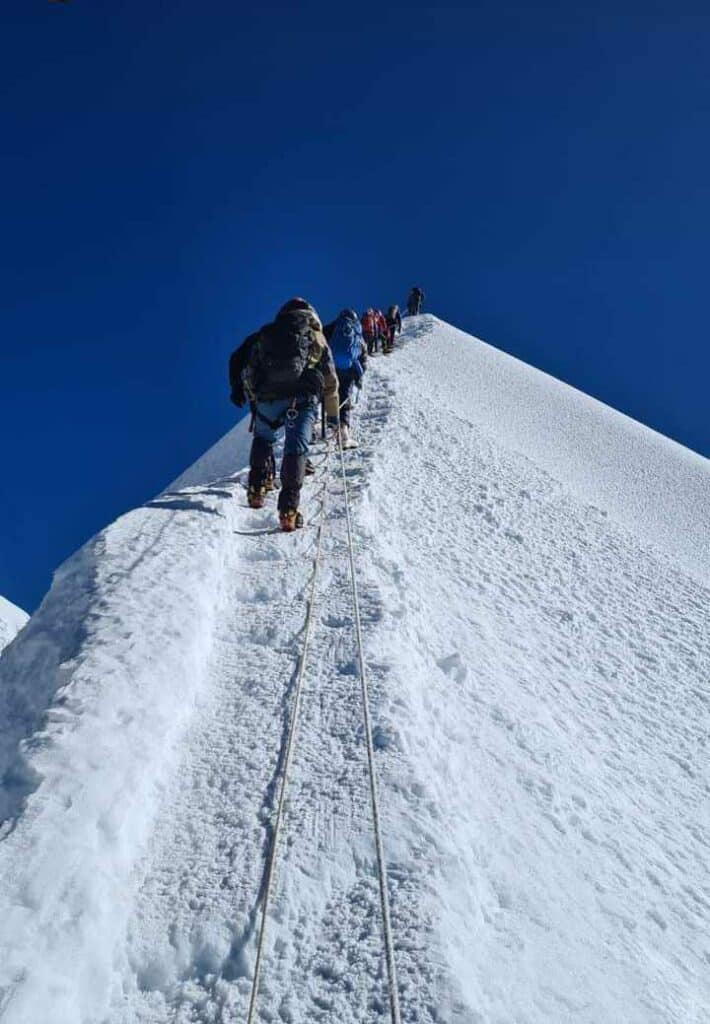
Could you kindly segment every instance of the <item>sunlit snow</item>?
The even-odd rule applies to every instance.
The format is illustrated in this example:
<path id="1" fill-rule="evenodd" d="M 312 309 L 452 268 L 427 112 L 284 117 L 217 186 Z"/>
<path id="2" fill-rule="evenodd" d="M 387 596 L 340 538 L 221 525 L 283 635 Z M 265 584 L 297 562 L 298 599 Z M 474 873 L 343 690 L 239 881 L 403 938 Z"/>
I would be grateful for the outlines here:
<path id="1" fill-rule="evenodd" d="M 710 723 L 710 474 L 707 461 L 586 396 L 429 316 L 410 319 L 393 356 L 373 358 L 355 420 L 360 447 L 347 455 L 402 1019 L 419 1024 L 701 1024 L 710 1019 L 710 810 L 706 746 Z M 323 503 L 329 506 L 312 641 L 258 1002 L 258 1020 L 350 1024 L 389 1019 L 349 581 L 342 480 L 320 444 L 314 454 L 317 472 L 303 492 L 307 528 L 293 536 L 258 532 L 275 523 L 274 504 L 259 512 L 246 508 L 242 483 L 249 439 L 246 420 L 160 496 L 118 520 L 60 568 L 48 598 L 0 660 L 0 1016 L 2 1024 L 152 1024 L 245 1021 L 265 856 Z"/>
<path id="2" fill-rule="evenodd" d="M 0 596 L 0 651 L 13 639 L 26 622 L 28 617 L 26 613 L 6 599 Z"/>

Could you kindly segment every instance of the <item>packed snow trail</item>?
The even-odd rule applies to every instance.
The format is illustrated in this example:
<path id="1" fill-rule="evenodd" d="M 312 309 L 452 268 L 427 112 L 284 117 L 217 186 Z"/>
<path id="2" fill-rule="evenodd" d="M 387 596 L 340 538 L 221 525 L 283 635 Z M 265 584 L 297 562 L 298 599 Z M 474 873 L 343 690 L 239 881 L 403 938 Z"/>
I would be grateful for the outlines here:
<path id="1" fill-rule="evenodd" d="M 132 930 L 136 940 L 128 954 L 138 983 L 120 1020 L 245 1020 L 251 987 L 255 936 L 264 884 L 264 858 L 272 839 L 273 812 L 305 616 L 304 596 L 316 539 L 307 530 L 294 537 L 254 537 L 230 566 L 236 582 L 228 604 L 235 612 L 225 623 L 225 661 L 216 660 L 213 713 L 201 716 L 156 832 Z M 257 1002 L 260 1021 L 278 1012 L 282 1020 L 327 1019 L 334 1012 L 351 1020 L 386 1019 L 387 998 L 377 879 L 357 665 L 342 488 L 334 468 L 330 483 L 332 509 L 325 532 L 322 592 L 316 596 L 316 625 L 313 632 L 275 884 L 275 910 L 266 926 L 268 956 Z M 318 517 L 323 468 L 306 488 L 305 516 L 310 523 Z M 364 471 L 352 460 L 347 471 L 349 487 L 358 494 Z M 265 515 L 241 509 L 240 522 L 255 527 Z M 370 594 L 363 609 L 367 620 L 380 613 Z M 378 429 L 373 424 L 369 445 L 377 445 Z"/>
<path id="2" fill-rule="evenodd" d="M 259 993 L 265 939 L 279 848 L 279 843 L 284 814 L 291 761 L 298 737 L 299 715 L 304 677 L 309 664 L 310 649 L 309 645 L 314 617 L 315 603 L 322 559 L 323 539 L 328 508 L 328 475 L 331 447 L 328 443 L 325 459 L 326 465 L 316 547 L 301 649 L 294 686 L 286 732 L 282 746 L 282 754 L 279 775 L 279 795 L 275 813 L 270 824 L 270 843 L 266 852 L 264 876 L 260 894 L 260 915 L 246 1024 L 253 1024 Z"/>
<path id="3" fill-rule="evenodd" d="M 707 737 L 709 721 L 708 552 L 701 542 L 710 506 L 708 463 L 590 399 L 427 316 L 411 319 L 393 356 L 372 359 L 356 427 L 362 447 L 346 454 L 402 1019 L 419 1024 L 609 1024 L 700 1024 L 710 1018 Z M 269 843 L 311 578 L 325 462 L 304 491 L 307 528 L 294 535 L 239 536 L 274 521 L 275 510 L 248 511 L 239 477 L 248 438 L 242 424 L 155 501 L 116 522 L 63 567 L 47 600 L 0 662 L 2 798 L 8 821 L 0 847 L 0 1019 L 3 1024 L 188 1024 L 245 1021 Z M 332 471 L 323 565 L 266 942 L 257 1020 L 354 1024 L 389 1019 L 342 489 Z"/>

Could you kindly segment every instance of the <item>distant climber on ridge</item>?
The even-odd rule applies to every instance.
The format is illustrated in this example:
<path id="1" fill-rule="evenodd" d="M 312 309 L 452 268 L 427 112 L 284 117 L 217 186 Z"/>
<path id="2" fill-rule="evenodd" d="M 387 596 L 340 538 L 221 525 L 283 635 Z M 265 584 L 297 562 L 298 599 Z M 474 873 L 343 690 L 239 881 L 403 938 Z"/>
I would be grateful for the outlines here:
<path id="1" fill-rule="evenodd" d="M 339 315 L 332 326 L 329 341 L 338 378 L 340 403 L 339 425 L 342 448 L 355 448 L 357 444 L 350 432 L 350 416 L 352 408 L 353 387 L 361 387 L 367 360 L 367 350 L 357 313 L 351 309 L 345 309 Z"/>
<path id="2" fill-rule="evenodd" d="M 384 341 L 387 335 L 387 327 L 386 322 L 381 312 L 370 307 L 362 314 L 361 321 L 362 331 L 367 347 L 368 354 L 371 355 L 377 351 L 378 343 L 384 344 Z"/>
<path id="3" fill-rule="evenodd" d="M 407 302 L 407 306 L 408 314 L 411 316 L 420 314 L 425 296 L 421 288 L 415 285 L 410 292 Z"/>
<path id="4" fill-rule="evenodd" d="M 339 410 L 338 383 L 331 353 L 323 333 L 320 319 L 311 305 L 302 298 L 293 298 L 280 309 L 274 321 L 247 338 L 242 348 L 250 343 L 242 384 L 242 392 L 233 393 L 233 399 L 243 396 L 253 402 L 254 437 L 251 449 L 247 499 L 250 508 L 263 508 L 270 473 L 273 469 L 273 447 L 278 431 L 285 427 L 284 452 L 280 471 L 281 485 L 278 501 L 279 521 L 282 530 L 289 532 L 303 525 L 303 518 L 298 509 L 312 431 L 322 395 L 330 425 L 337 426 Z M 237 351 L 230 361 L 230 377 L 233 362 L 238 365 Z"/>
<path id="5" fill-rule="evenodd" d="M 389 352 L 393 349 L 395 335 L 402 332 L 402 321 L 398 305 L 391 305 L 388 309 L 385 319 L 387 327 L 387 340 L 383 351 Z"/>

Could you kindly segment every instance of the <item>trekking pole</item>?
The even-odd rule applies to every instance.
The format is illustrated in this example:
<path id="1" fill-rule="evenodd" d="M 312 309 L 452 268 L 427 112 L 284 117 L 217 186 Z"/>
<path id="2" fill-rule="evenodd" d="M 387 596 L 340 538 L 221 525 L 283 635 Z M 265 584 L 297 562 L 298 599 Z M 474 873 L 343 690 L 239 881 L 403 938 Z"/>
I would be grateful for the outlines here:
<path id="1" fill-rule="evenodd" d="M 325 405 L 323 400 L 321 400 L 321 437 L 324 441 L 326 438 L 326 420 Z"/>

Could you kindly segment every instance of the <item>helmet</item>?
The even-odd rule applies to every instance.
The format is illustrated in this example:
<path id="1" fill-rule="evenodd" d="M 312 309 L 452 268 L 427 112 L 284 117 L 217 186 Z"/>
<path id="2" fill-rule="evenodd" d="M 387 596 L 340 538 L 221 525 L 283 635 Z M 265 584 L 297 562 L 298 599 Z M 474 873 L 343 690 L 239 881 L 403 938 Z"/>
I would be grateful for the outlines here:
<path id="1" fill-rule="evenodd" d="M 341 310 L 338 318 L 342 318 L 352 320 L 358 320 L 358 316 L 355 310 L 348 308 Z"/>
<path id="2" fill-rule="evenodd" d="M 298 297 L 294 297 L 286 302 L 279 310 L 277 316 L 280 316 L 287 313 L 300 310 L 309 312 L 316 316 L 314 308 L 305 299 Z"/>

